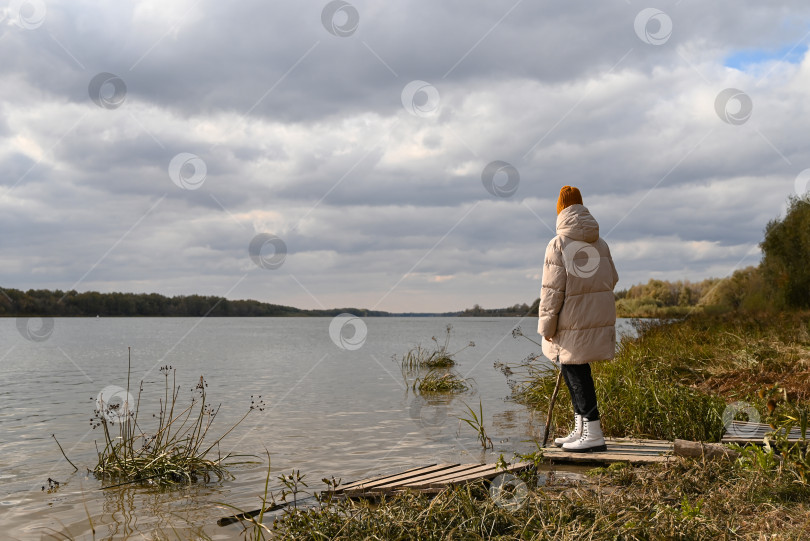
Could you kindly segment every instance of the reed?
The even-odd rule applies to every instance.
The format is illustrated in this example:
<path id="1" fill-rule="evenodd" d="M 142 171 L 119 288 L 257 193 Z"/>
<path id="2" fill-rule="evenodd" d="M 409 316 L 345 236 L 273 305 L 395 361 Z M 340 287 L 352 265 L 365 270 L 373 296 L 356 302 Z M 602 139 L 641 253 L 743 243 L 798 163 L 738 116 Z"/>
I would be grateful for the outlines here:
<path id="1" fill-rule="evenodd" d="M 265 513 L 277 507 L 273 493 L 269 490 L 271 470 L 271 461 L 269 452 L 265 448 L 265 453 L 267 457 L 267 472 L 264 483 L 263 492 L 260 498 L 261 506 L 257 511 L 248 511 L 227 503 L 222 502 L 218 502 L 218 504 L 232 511 L 234 515 L 218 522 L 220 526 L 237 522 L 241 525 L 243 529 L 241 533 L 243 538 L 247 540 L 262 541 L 266 539 L 268 535 L 271 535 L 271 530 L 263 522 Z"/>
<path id="2" fill-rule="evenodd" d="M 479 398 L 479 411 L 477 414 L 469 405 L 465 404 L 470 416 L 469 418 L 459 418 L 459 420 L 466 423 L 476 431 L 479 441 L 484 449 L 489 448 L 494 448 L 493 442 L 487 435 L 484 423 L 484 416 L 482 403 Z"/>

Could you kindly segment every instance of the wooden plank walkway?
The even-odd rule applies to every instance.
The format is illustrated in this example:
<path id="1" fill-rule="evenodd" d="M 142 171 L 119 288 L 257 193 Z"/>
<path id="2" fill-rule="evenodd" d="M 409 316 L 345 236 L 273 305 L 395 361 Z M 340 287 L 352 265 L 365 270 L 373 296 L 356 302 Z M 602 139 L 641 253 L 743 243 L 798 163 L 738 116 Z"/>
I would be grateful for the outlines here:
<path id="1" fill-rule="evenodd" d="M 641 464 L 667 462 L 673 460 L 674 443 L 667 441 L 625 438 L 606 438 L 607 452 L 581 453 L 570 452 L 552 445 L 542 450 L 545 458 L 550 460 L 552 464 L 570 463 L 575 464 L 607 464 L 617 462 L 628 462 L 632 464 Z"/>
<path id="2" fill-rule="evenodd" d="M 722 443 L 734 443 L 743 444 L 747 443 L 762 444 L 765 435 L 775 431 L 770 425 L 762 423 L 756 423 L 734 420 L 725 434 L 721 439 Z M 793 428 L 788 437 L 789 441 L 798 441 L 802 438 L 799 428 Z"/>
<path id="3" fill-rule="evenodd" d="M 496 464 L 459 464 L 445 463 L 412 468 L 399 473 L 366 478 L 338 486 L 332 491 L 324 491 L 321 495 L 330 494 L 336 498 L 359 498 L 377 500 L 383 496 L 409 491 L 427 494 L 437 494 L 442 490 L 457 484 L 481 480 L 491 480 L 502 474 L 509 473 L 513 474 L 530 467 L 531 463 L 518 463 L 510 465 L 504 469 L 498 469 Z M 263 510 L 255 510 L 236 514 L 221 518 L 216 522 L 220 526 L 224 526 L 245 520 L 258 516 Z M 280 511 L 292 503 L 286 502 L 268 507 L 264 511 L 268 513 Z M 299 505 L 304 503 L 300 500 Z"/>
<path id="4" fill-rule="evenodd" d="M 340 485 L 334 490 L 332 494 L 348 497 L 357 497 L 378 496 L 384 494 L 393 494 L 407 490 L 428 493 L 434 493 L 453 485 L 480 480 L 490 480 L 501 474 L 519 472 L 529 467 L 530 463 L 519 463 L 510 465 L 505 469 L 498 469 L 496 464 L 461 464 L 443 463 L 414 468 L 395 474 L 372 477 Z"/>

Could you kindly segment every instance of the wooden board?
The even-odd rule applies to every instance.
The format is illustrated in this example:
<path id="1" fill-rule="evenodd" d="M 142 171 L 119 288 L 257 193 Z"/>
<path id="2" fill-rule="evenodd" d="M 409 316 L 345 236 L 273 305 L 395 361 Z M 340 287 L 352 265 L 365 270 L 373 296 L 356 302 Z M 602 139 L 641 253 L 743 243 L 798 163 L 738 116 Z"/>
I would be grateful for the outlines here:
<path id="1" fill-rule="evenodd" d="M 353 482 L 343 486 L 338 486 L 334 492 L 339 493 L 349 490 L 354 491 L 360 491 L 395 482 L 403 482 L 425 474 L 445 470 L 458 465 L 456 464 L 438 464 L 430 466 L 410 469 L 399 474 L 374 477 L 369 479 Z"/>
<path id="2" fill-rule="evenodd" d="M 506 469 L 498 468 L 496 464 L 469 465 L 475 467 L 453 474 L 438 477 L 419 483 L 403 485 L 409 488 L 435 488 L 478 480 L 485 479 L 489 480 L 501 474 L 518 472 L 529 467 L 530 463 L 518 463 L 508 466 Z"/>
<path id="3" fill-rule="evenodd" d="M 445 480 L 437 480 L 429 485 L 421 488 L 437 488 L 443 486 L 453 485 L 481 480 L 490 480 L 502 474 L 509 473 L 513 474 L 529 467 L 530 463 L 519 463 L 508 466 L 506 469 L 498 469 L 495 464 L 488 464 L 486 468 L 478 471 L 464 473 L 463 475 Z"/>
<path id="4" fill-rule="evenodd" d="M 553 463 L 580 463 L 603 464 L 618 462 L 628 462 L 634 464 L 655 463 L 666 462 L 673 459 L 674 443 L 660 440 L 626 439 L 627 438 L 614 439 L 606 438 L 607 452 L 581 453 L 570 452 L 555 446 L 551 446 L 543 449 L 544 457 L 548 459 Z"/>
<path id="5" fill-rule="evenodd" d="M 479 465 L 473 464 L 466 464 L 464 465 L 457 465 L 440 471 L 427 473 L 403 481 L 399 480 L 390 481 L 381 485 L 376 485 L 381 488 L 385 488 L 399 486 L 420 486 L 426 484 L 428 481 L 443 478 L 451 478 L 473 470 Z"/>
<path id="6" fill-rule="evenodd" d="M 775 432 L 775 429 L 771 428 L 769 424 L 747 422 L 734 420 L 724 436 L 720 439 L 724 443 L 751 443 L 762 444 L 765 436 L 769 433 Z M 790 432 L 788 437 L 789 441 L 799 441 L 801 438 L 800 428 L 793 428 Z"/>
<path id="7" fill-rule="evenodd" d="M 513 473 L 529 467 L 528 463 L 513 464 L 504 469 L 499 469 L 496 464 L 473 464 L 442 464 L 410 469 L 398 474 L 378 476 L 349 483 L 343 486 L 338 486 L 333 493 L 338 496 L 361 497 L 372 495 L 392 494 L 406 490 L 428 493 L 435 493 L 442 489 L 456 484 L 485 479 L 491 479 L 502 473 Z"/>
<path id="8" fill-rule="evenodd" d="M 347 483 L 348 484 L 340 485 L 336 488 L 335 492 L 339 492 L 343 490 L 349 489 L 381 478 L 380 475 L 368 478 Z M 430 464 L 426 466 L 415 467 L 405 470 L 394 475 L 401 475 L 414 472 L 435 466 L 437 464 Z"/>

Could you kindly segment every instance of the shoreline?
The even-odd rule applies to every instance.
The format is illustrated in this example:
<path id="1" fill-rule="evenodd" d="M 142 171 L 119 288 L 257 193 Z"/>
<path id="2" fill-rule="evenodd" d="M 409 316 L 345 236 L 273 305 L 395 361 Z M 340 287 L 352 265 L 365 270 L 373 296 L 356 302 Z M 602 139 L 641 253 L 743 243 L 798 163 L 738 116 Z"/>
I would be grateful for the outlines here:
<path id="1" fill-rule="evenodd" d="M 441 539 L 464 532 L 473 537 L 499 535 L 501 539 L 554 539 L 587 536 L 591 539 L 640 538 L 696 538 L 755 539 L 773 535 L 781 539 L 803 539 L 810 527 L 810 449 L 799 444 L 791 446 L 775 437 L 767 448 L 745 447 L 739 459 L 704 460 L 679 458 L 667 464 L 632 466 L 622 463 L 587 470 L 588 481 L 556 482 L 547 475 L 534 487 L 528 478 L 514 482 L 528 490 L 514 491 L 499 501 L 484 484 L 446 490 L 432 500 L 415 495 L 397 496 L 372 508 L 358 502 L 330 503 L 305 517 L 291 512 L 275 523 L 283 535 L 306 537 L 308 531 L 328 532 L 337 539 L 355 539 L 374 534 L 403 539 Z M 743 402 L 773 426 L 787 426 L 810 410 L 810 320 L 806 312 L 770 314 L 706 314 L 661 324 L 639 321 L 639 338 L 622 338 L 616 360 L 597 364 L 594 373 L 607 435 L 718 442 L 723 430 L 723 413 L 731 402 Z M 518 398 L 543 413 L 555 375 L 539 371 L 517 391 Z M 560 429 L 569 415 L 570 402 L 560 396 L 556 418 Z M 716 385 L 724 378 L 735 383 L 728 388 Z"/>

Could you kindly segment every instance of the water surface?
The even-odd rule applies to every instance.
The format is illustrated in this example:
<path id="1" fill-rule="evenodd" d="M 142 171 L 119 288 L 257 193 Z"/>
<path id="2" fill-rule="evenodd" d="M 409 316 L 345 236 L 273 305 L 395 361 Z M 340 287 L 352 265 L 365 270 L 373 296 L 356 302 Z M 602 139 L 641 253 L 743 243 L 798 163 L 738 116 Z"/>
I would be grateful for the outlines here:
<path id="1" fill-rule="evenodd" d="M 536 447 L 530 440 L 541 433 L 542 418 L 508 399 L 511 390 L 503 373 L 492 366 L 497 362 L 516 364 L 539 349 L 527 340 L 512 338 L 511 330 L 518 325 L 533 339 L 537 318 L 364 318 L 367 334 L 357 349 L 343 349 L 329 336 L 330 318 L 79 318 L 54 320 L 53 334 L 42 342 L 24 339 L 13 319 L 0 319 L 0 519 L 5 537 L 39 539 L 53 529 L 78 537 L 89 534 L 89 515 L 96 527 L 96 538 L 159 533 L 174 537 L 174 530 L 192 538 L 202 532 L 215 539 L 238 538 L 239 528 L 217 528 L 214 520 L 225 513 L 216 502 L 225 502 L 248 509 L 256 509 L 266 473 L 265 449 L 270 453 L 273 477 L 299 469 L 312 489 L 322 490 L 321 478 L 334 476 L 344 480 L 436 462 L 495 461 L 501 453 L 509 460 L 515 451 L 528 452 Z M 264 412 L 255 411 L 226 440 L 221 452 L 257 455 L 265 464 L 235 466 L 232 479 L 168 491 L 139 486 L 100 491 L 100 483 L 85 470 L 95 465 L 95 442 L 104 438 L 90 426 L 97 397 L 104 388 L 127 386 L 128 346 L 131 350 L 131 389 L 143 378 L 142 420 L 156 410 L 164 379 L 159 367 L 169 365 L 176 369 L 183 404 L 187 404 L 201 375 L 206 377 L 208 398 L 222 406 L 214 427 L 224 431 L 250 407 L 251 395 L 263 397 Z M 453 324 L 449 351 L 458 350 L 472 340 L 477 345 L 458 354 L 456 372 L 472 380 L 472 392 L 443 398 L 425 398 L 411 391 L 392 355 L 401 355 L 418 343 L 432 347 L 432 336 L 443 342 L 446 325 Z M 481 400 L 488 432 L 496 447 L 483 451 L 473 430 L 457 419 L 467 415 L 465 403 L 477 407 Z M 71 460 L 82 469 L 74 474 L 50 435 L 56 435 Z M 58 490 L 47 491 L 49 477 L 61 483 Z M 351 348 L 352 331 L 347 327 L 342 336 Z M 628 321 L 620 321 L 619 329 L 629 330 Z"/>

